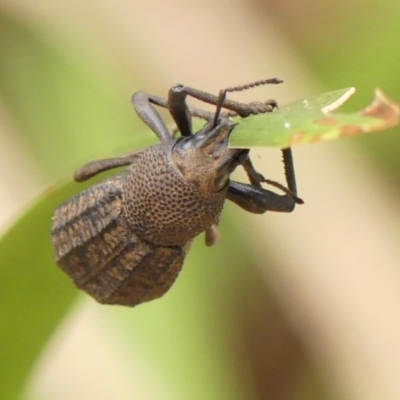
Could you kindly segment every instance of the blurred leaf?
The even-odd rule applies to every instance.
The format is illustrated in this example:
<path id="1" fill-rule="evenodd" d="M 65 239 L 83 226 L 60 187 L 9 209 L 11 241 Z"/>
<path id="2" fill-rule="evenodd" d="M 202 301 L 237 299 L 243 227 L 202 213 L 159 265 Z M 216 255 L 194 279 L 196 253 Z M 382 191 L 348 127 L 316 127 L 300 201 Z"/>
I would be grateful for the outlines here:
<path id="1" fill-rule="evenodd" d="M 302 143 L 311 143 L 384 130 L 397 125 L 400 119 L 400 106 L 386 97 L 383 93 L 377 90 L 372 104 L 357 113 L 334 114 L 330 112 L 343 104 L 355 91 L 354 87 L 326 93 L 319 95 L 307 100 L 302 100 L 288 105 L 276 112 L 249 116 L 241 120 L 232 133 L 229 146 L 239 148 L 269 146 L 283 148 Z"/>
<path id="2" fill-rule="evenodd" d="M 21 390 L 40 352 L 75 300 L 79 292 L 61 270 L 56 266 L 50 238 L 51 221 L 55 209 L 64 201 L 80 191 L 100 180 L 97 178 L 85 183 L 70 182 L 66 184 L 51 188 L 0 238 L 0 279 L 4 286 L 0 293 L 0 319 L 1 323 L 0 336 L 1 351 L 0 374 L 0 399 L 8 399 L 18 398 Z"/>
<path id="3" fill-rule="evenodd" d="M 400 69 L 400 58 L 396 48 L 400 34 L 400 2 L 393 0 L 383 0 L 321 1 L 315 8 L 310 1 L 300 7 L 291 7 L 293 2 L 286 0 L 278 3 L 280 8 L 271 7 L 271 12 L 278 11 L 273 17 L 282 24 L 282 28 L 289 36 L 290 40 L 301 53 L 310 69 L 313 79 L 325 88 L 334 87 L 345 87 L 351 84 L 357 87 L 357 96 L 352 103 L 359 109 L 368 101 L 369 95 L 375 86 L 379 86 L 394 99 L 400 99 L 400 81 L 397 74 Z M 363 137 L 351 143 L 352 146 L 362 146 L 361 151 L 367 151 L 375 165 L 390 182 L 391 187 L 400 190 L 400 126 L 382 136 L 372 135 Z M 299 10 L 303 11 L 299 19 Z M 377 13 L 378 8 L 381 12 Z"/>
<path id="4" fill-rule="evenodd" d="M 135 118 L 129 103 L 123 99 L 102 73 L 95 69 L 67 45 L 53 47 L 15 22 L 2 18 L 0 22 L 0 50 L 2 57 L 0 68 L 0 88 L 1 94 L 42 165 L 51 179 L 68 174 L 91 153 L 97 158 L 103 154 L 116 155 L 115 143 L 131 143 L 120 147 L 124 151 L 144 146 L 157 139 L 152 133 L 132 135 L 132 124 L 128 121 Z M 137 342 L 171 387 L 176 388 L 175 398 L 251 398 L 251 378 L 244 361 L 232 359 L 231 346 L 235 339 L 230 323 L 232 304 L 239 300 L 232 283 L 235 279 L 248 283 L 247 290 L 251 291 L 251 275 L 248 269 L 243 274 L 243 265 L 248 266 L 251 256 L 242 249 L 239 256 L 226 247 L 243 247 L 231 228 L 234 243 L 225 239 L 226 246 L 219 245 L 218 252 L 209 250 L 213 263 L 199 251 L 192 252 L 198 266 L 192 284 L 179 286 L 193 295 L 189 309 L 186 302 L 171 293 L 172 307 L 164 300 L 137 310 L 107 308 L 112 315 L 121 315 L 122 334 Z M 40 351 L 78 293 L 70 281 L 54 264 L 49 235 L 52 214 L 56 206 L 87 186 L 71 182 L 48 193 L 0 239 L 0 274 L 4 287 L 0 294 L 2 361 L 0 365 L 0 398 L 9 399 L 17 398 Z M 322 107 L 338 100 L 343 94 L 324 98 L 312 104 Z M 263 125 L 256 116 L 244 119 L 235 130 L 252 124 Z M 147 129 L 141 124 L 143 133 Z M 221 267 L 217 272 L 214 267 Z"/>
<path id="5" fill-rule="evenodd" d="M 113 318 L 113 326 L 117 319 L 123 328 L 118 334 L 127 338 L 124 352 L 134 359 L 137 349 L 146 356 L 146 362 L 165 379 L 172 390 L 174 399 L 187 398 L 197 399 L 213 397 L 235 399 L 251 399 L 251 381 L 247 363 L 232 359 L 232 348 L 236 334 L 231 328 L 232 320 L 232 308 L 238 299 L 237 284 L 246 282 L 246 293 L 259 283 L 249 271 L 250 256 L 232 229 L 227 228 L 226 218 L 222 224 L 225 246 L 222 244 L 204 254 L 203 238 L 198 239 L 190 253 L 187 268 L 192 268 L 192 274 L 184 274 L 168 295 L 160 301 L 138 307 L 132 314 L 132 309 L 124 307 L 105 307 L 103 312 Z M 40 351 L 48 340 L 49 333 L 56 327 L 74 299 L 79 293 L 70 280 L 55 264 L 50 242 L 50 233 L 51 218 L 55 208 L 63 201 L 94 183 L 94 179 L 84 184 L 69 183 L 47 192 L 0 240 L 0 277 L 5 287 L 0 293 L 0 302 L 8 307 L 0 307 L 2 326 L 0 331 L 1 343 L 7 343 L 2 352 L 0 367 L 0 399 L 11 399 L 16 398 Z M 228 249 L 232 244 L 243 249 L 240 254 L 232 254 Z M 245 278 L 243 274 L 243 265 L 247 265 Z M 204 381 L 211 382 L 204 386 Z M 236 377 L 232 383 L 232 375 Z"/>
<path id="6" fill-rule="evenodd" d="M 3 103 L 14 119 L 14 123 L 35 154 L 38 162 L 49 179 L 53 181 L 71 173 L 74 168 L 88 159 L 88 154 L 104 154 L 117 147 L 116 143 L 129 143 L 133 148 L 149 143 L 149 137 L 132 134 L 135 120 L 135 115 L 129 102 L 129 94 L 125 100 L 103 68 L 104 62 L 100 58 L 95 62 L 53 33 L 50 45 L 45 38 L 27 28 L 26 22 L 21 23 L 0 13 L 0 94 Z M 37 356 L 69 308 L 77 293 L 70 281 L 55 267 L 50 241 L 50 228 L 54 208 L 84 186 L 70 183 L 59 190 L 49 192 L 0 239 L 0 278 L 3 285 L 0 294 L 0 337 L 1 351 L 0 374 L 0 399 L 8 400 L 18 398 Z M 20 166 L 24 168 L 24 159 Z"/>
<path id="7" fill-rule="evenodd" d="M 0 398 L 9 400 L 19 397 L 20 392 L 33 364 L 48 338 L 68 310 L 77 293 L 75 289 L 54 265 L 49 232 L 53 210 L 65 198 L 66 192 L 71 193 L 76 189 L 70 184 L 62 191 L 58 191 L 48 194 L 20 219 L 0 240 L 0 279 L 2 283 L 2 289 L 0 293 L 0 317 L 1 325 L 0 334 L 1 352 L 0 375 Z"/>
<path id="8" fill-rule="evenodd" d="M 178 279 L 168 293 L 162 298 L 153 302 L 139 306 L 132 311 L 124 307 L 102 309 L 102 315 L 109 316 L 113 326 L 119 327 L 116 342 L 120 344 L 134 342 L 134 346 L 127 346 L 122 350 L 133 359 L 137 358 L 137 347 L 154 369 L 161 376 L 171 390 L 173 399 L 214 399 L 247 400 L 258 398 L 254 395 L 253 380 L 246 356 L 238 351 L 237 313 L 238 307 L 262 285 L 261 280 L 255 271 L 251 255 L 246 249 L 224 210 L 221 227 L 222 240 L 213 248 L 205 248 L 203 234 L 196 239 Z M 240 249 L 240 252 L 233 252 L 231 248 Z M 237 212 L 232 206 L 231 211 Z"/>
<path id="9" fill-rule="evenodd" d="M 52 182 L 64 177 L 71 171 L 91 158 L 100 157 L 119 147 L 121 143 L 129 144 L 134 148 L 148 144 L 151 140 L 155 141 L 154 135 L 140 135 L 134 133 L 142 124 L 136 116 L 130 103 L 130 97 L 136 88 L 118 89 L 118 69 L 112 69 L 108 61 L 92 56 L 90 47 L 86 52 L 80 52 L 77 46 L 57 36 L 57 32 L 51 32 L 51 41 L 17 21 L 0 14 L 0 95 L 18 131 L 27 143 L 30 150 L 36 155 L 36 159 L 45 177 Z"/>

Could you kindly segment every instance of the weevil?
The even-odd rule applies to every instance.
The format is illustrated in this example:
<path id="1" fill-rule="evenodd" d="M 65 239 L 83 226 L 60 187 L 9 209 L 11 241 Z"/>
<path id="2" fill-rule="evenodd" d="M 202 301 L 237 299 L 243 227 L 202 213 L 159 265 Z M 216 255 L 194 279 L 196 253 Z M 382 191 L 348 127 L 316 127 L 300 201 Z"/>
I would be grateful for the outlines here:
<path id="1" fill-rule="evenodd" d="M 230 118 L 234 115 L 245 116 L 272 111 L 278 106 L 274 100 L 246 104 L 225 98 L 228 92 L 238 91 L 269 83 L 282 83 L 280 79 L 274 78 L 222 90 L 218 96 L 181 85 L 172 86 L 166 100 L 140 91 L 132 96 L 133 107 L 140 118 L 157 136 L 161 143 L 120 157 L 90 162 L 75 172 L 74 179 L 80 183 L 104 171 L 123 166 L 123 171 L 83 191 L 59 206 L 54 215 L 51 235 L 57 264 L 70 276 L 78 288 L 82 289 L 101 303 L 133 306 L 159 297 L 168 291 L 180 272 L 186 255 L 194 238 L 204 231 L 207 245 L 215 244 L 217 237 L 217 227 L 226 198 L 249 212 L 259 214 L 269 211 L 290 212 L 303 201 L 298 197 L 291 148 L 282 149 L 287 187 L 265 178 L 255 170 L 249 156 L 249 149 L 233 149 L 228 147 L 229 137 L 236 125 Z M 175 122 L 179 137 L 174 138 L 154 106 L 166 107 Z M 188 107 L 186 101 L 187 95 L 217 107 L 215 112 Z M 230 175 L 240 164 L 246 172 L 250 183 L 242 183 L 231 180 Z M 192 129 L 192 117 L 205 119 L 205 126 L 194 134 Z M 281 189 L 282 195 L 262 187 L 263 182 Z"/>

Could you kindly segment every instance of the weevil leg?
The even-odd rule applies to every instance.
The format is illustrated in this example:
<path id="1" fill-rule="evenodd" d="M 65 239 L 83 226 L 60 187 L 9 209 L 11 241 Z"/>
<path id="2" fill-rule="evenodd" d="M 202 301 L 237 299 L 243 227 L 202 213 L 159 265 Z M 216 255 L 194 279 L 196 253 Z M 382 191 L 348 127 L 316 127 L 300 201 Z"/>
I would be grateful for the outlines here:
<path id="1" fill-rule="evenodd" d="M 238 115 L 244 117 L 249 116 L 247 115 L 253 114 L 253 115 L 262 113 L 271 112 L 278 109 L 278 104 L 276 100 L 270 99 L 263 102 L 257 101 L 247 103 L 248 108 L 248 112 L 244 111 L 242 115 L 235 111 L 228 111 L 227 116 L 230 117 L 234 117 Z"/>
<path id="2" fill-rule="evenodd" d="M 81 182 L 85 181 L 102 172 L 112 169 L 129 165 L 133 164 L 136 160 L 140 154 L 141 150 L 128 154 L 122 157 L 114 158 L 99 160 L 92 161 L 75 171 L 73 178 L 77 182 Z"/>
<path id="3" fill-rule="evenodd" d="M 206 229 L 205 234 L 205 242 L 206 246 L 210 247 L 214 245 L 219 241 L 220 235 L 218 228 L 219 227 L 215 224 L 212 225 Z"/>
<path id="4" fill-rule="evenodd" d="M 189 111 L 191 115 L 192 116 L 204 119 L 208 121 L 212 120 L 215 112 L 211 112 L 196 108 L 192 107 L 188 107 Z M 148 101 L 153 104 L 159 106 L 163 108 L 169 109 L 168 101 L 167 100 L 154 95 L 147 94 L 148 98 Z M 180 85 L 174 85 L 177 86 L 182 86 Z"/>
<path id="5" fill-rule="evenodd" d="M 144 92 L 137 92 L 133 95 L 131 100 L 135 110 L 138 115 L 147 126 L 155 133 L 162 143 L 166 145 L 170 145 L 173 140 L 162 118 L 153 105 L 154 104 L 164 107 L 167 107 L 167 102 L 163 99 L 148 94 Z"/>
<path id="6" fill-rule="evenodd" d="M 186 94 L 179 89 L 183 87 L 182 85 L 174 85 L 169 92 L 168 100 L 142 92 L 135 93 L 132 97 L 132 103 L 138 115 L 157 135 L 162 142 L 165 135 L 163 128 L 156 130 L 154 128 L 154 124 L 149 124 L 148 121 L 154 117 L 159 119 L 160 117 L 157 111 L 152 106 L 152 104 L 168 109 L 176 124 L 178 130 L 182 136 L 190 136 L 193 134 L 192 129 L 191 117 L 198 117 L 208 121 L 212 120 L 214 113 L 195 108 L 188 107 L 185 100 Z M 171 134 L 169 136 L 174 137 Z"/>
<path id="7" fill-rule="evenodd" d="M 194 117 L 195 117 L 203 119 L 209 122 L 213 120 L 215 115 L 215 112 L 213 112 L 202 110 L 197 108 L 189 107 L 190 112 L 193 118 Z M 226 113 L 220 113 L 223 115 L 227 117 L 229 117 L 230 116 Z"/>
<path id="8" fill-rule="evenodd" d="M 281 195 L 263 188 L 258 187 L 243 183 L 232 181 L 230 181 L 227 196 L 227 198 L 245 210 L 252 213 L 259 214 L 265 213 L 266 211 L 287 212 L 291 212 L 295 209 L 296 201 L 293 196 L 287 194 Z"/>
<path id="9" fill-rule="evenodd" d="M 194 116 L 202 118 L 208 121 L 217 119 L 221 107 L 231 111 L 233 113 L 226 115 L 238 115 L 245 117 L 251 114 L 256 114 L 270 112 L 277 108 L 277 104 L 275 100 L 269 100 L 263 103 L 262 102 L 242 103 L 224 98 L 227 92 L 239 91 L 262 85 L 269 83 L 277 84 L 283 81 L 277 78 L 272 78 L 222 90 L 218 96 L 179 84 L 172 87 L 169 92 L 168 100 L 142 92 L 135 93 L 132 97 L 132 103 L 138 115 L 156 134 L 162 143 L 171 143 L 172 138 L 159 114 L 152 105 L 157 105 L 168 109 L 176 124 L 182 136 L 190 137 L 193 133 L 192 126 L 192 117 Z M 186 98 L 188 95 L 199 100 L 219 107 L 217 113 L 212 113 L 198 109 L 188 107 L 186 103 Z"/>
<path id="10" fill-rule="evenodd" d="M 271 106 L 266 105 L 262 102 L 244 103 L 228 99 L 225 99 L 222 105 L 222 107 L 229 110 L 235 113 L 231 115 L 238 115 L 242 117 L 245 117 L 251 114 L 256 114 L 273 111 L 272 110 Z M 185 92 L 185 94 L 204 102 L 213 105 L 217 105 L 219 97 L 215 95 L 193 88 L 180 85 L 176 86 L 180 86 L 182 92 Z"/>
<path id="11" fill-rule="evenodd" d="M 272 110 L 280 108 L 278 106 L 278 105 L 277 101 L 273 99 L 269 99 L 265 101 L 264 100 L 264 104 L 271 107 L 272 109 Z"/>
<path id="12" fill-rule="evenodd" d="M 168 97 L 168 109 L 176 124 L 182 136 L 192 136 L 193 132 L 192 125 L 192 115 L 185 101 L 186 97 L 186 93 L 183 85 L 175 85 L 169 90 Z"/>
<path id="13" fill-rule="evenodd" d="M 296 183 L 294 166 L 293 161 L 293 157 L 291 148 L 286 148 L 281 150 L 283 159 L 285 176 L 286 178 L 288 188 L 296 197 L 297 195 L 297 187 Z"/>
<path id="14" fill-rule="evenodd" d="M 301 200 L 296 197 L 297 195 L 297 188 L 294 169 L 293 158 L 291 148 L 281 149 L 282 152 L 284 167 L 285 176 L 287 184 L 287 188 L 286 188 L 278 183 L 270 180 L 265 179 L 263 175 L 256 171 L 251 161 L 250 157 L 246 157 L 245 159 L 240 162 L 247 174 L 251 184 L 257 187 L 261 187 L 262 182 L 273 185 L 283 191 L 295 198 Z M 302 201 L 296 201 L 300 204 L 302 204 Z"/>
<path id="15" fill-rule="evenodd" d="M 288 187 L 287 188 L 274 181 L 268 180 L 255 170 L 249 157 L 248 157 L 241 162 L 249 178 L 251 184 L 245 184 L 233 181 L 230 182 L 228 190 L 227 198 L 246 210 L 253 213 L 263 213 L 267 211 L 290 212 L 294 209 L 296 204 L 303 204 L 303 200 L 297 197 L 297 189 L 293 161 L 292 152 L 290 148 L 282 149 L 285 175 Z M 262 182 L 272 185 L 283 191 L 285 195 L 280 195 L 274 192 L 265 189 L 260 186 Z"/>
<path id="16" fill-rule="evenodd" d="M 198 117 L 206 120 L 207 121 L 212 121 L 215 116 L 215 112 L 210 112 L 195 108 L 189 108 L 186 103 L 186 99 L 187 95 L 191 95 L 190 91 L 186 90 L 189 88 L 179 84 L 174 86 L 169 90 L 168 99 L 168 109 L 176 124 L 182 136 L 190 136 L 193 134 L 192 123 L 192 117 Z M 204 92 L 198 91 L 207 97 L 212 95 Z"/>
<path id="17" fill-rule="evenodd" d="M 242 117 L 245 117 L 252 114 L 256 114 L 270 112 L 275 108 L 277 108 L 277 104 L 275 100 L 269 100 L 265 103 L 261 102 L 244 103 L 224 98 L 222 107 L 235 113 L 231 115 L 238 115 Z M 221 97 L 221 93 L 217 96 L 197 89 L 180 85 L 175 85 L 179 87 L 181 92 L 183 92 L 187 95 L 209 104 L 217 105 Z M 277 78 L 273 78 L 255 82 L 249 84 L 225 89 L 221 92 L 226 92 L 240 91 L 244 90 L 269 83 L 276 84 L 282 83 L 283 81 Z"/>
<path id="18" fill-rule="evenodd" d="M 245 170 L 252 186 L 259 187 L 261 187 L 261 182 L 265 182 L 265 179 L 263 175 L 256 171 L 251 161 L 250 157 L 247 157 L 241 164 Z"/>

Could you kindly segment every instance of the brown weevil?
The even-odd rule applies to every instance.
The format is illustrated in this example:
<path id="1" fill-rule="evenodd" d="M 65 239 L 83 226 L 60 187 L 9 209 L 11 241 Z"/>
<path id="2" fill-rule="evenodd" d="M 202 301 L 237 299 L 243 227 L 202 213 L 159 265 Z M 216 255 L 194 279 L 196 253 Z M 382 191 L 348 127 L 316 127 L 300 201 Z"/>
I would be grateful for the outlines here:
<path id="1" fill-rule="evenodd" d="M 232 149 L 228 147 L 229 136 L 236 124 L 229 118 L 235 115 L 244 116 L 272 111 L 278 106 L 274 100 L 246 104 L 226 99 L 227 92 L 238 91 L 269 83 L 281 83 L 281 79 L 273 78 L 223 90 L 217 96 L 181 85 L 175 85 L 169 91 L 167 100 L 141 92 L 135 93 L 131 99 L 137 114 L 159 139 L 160 143 L 147 148 L 121 157 L 91 162 L 75 172 L 74 179 L 80 183 L 104 171 L 119 167 L 126 167 L 121 172 L 85 190 L 65 202 L 55 211 L 51 234 L 57 264 L 71 277 L 75 284 L 101 303 L 133 306 L 162 296 L 172 285 L 180 271 L 192 241 L 199 233 L 206 231 L 206 245 L 214 244 L 217 237 L 217 227 L 225 199 L 230 200 L 251 213 L 263 213 L 267 211 L 290 212 L 302 201 L 297 194 L 291 148 L 282 150 L 287 187 L 266 179 L 254 169 L 249 156 L 249 149 Z M 156 110 L 155 105 L 167 108 L 176 124 L 180 136 L 175 139 Z M 188 107 L 186 102 L 187 95 L 216 106 L 216 112 L 211 112 Z M 250 183 L 241 183 L 230 180 L 230 174 L 240 165 L 246 170 Z M 192 117 L 203 118 L 206 122 L 204 127 L 194 134 L 192 130 Z M 281 189 L 281 195 L 262 187 L 260 183 L 266 183 Z"/>

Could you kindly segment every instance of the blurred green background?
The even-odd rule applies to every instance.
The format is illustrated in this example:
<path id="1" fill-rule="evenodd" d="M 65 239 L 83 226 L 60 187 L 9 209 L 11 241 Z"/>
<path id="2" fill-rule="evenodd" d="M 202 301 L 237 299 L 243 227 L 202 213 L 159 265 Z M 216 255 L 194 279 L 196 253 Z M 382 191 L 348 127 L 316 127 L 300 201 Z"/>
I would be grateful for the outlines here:
<path id="1" fill-rule="evenodd" d="M 70 183 L 62 194 L 51 189 L 70 178 L 73 170 L 88 161 L 145 146 L 156 140 L 145 132 L 129 103 L 131 94 L 141 89 L 164 97 L 171 84 L 181 83 L 216 93 L 221 88 L 274 76 L 282 77 L 286 84 L 242 94 L 240 100 L 275 98 L 281 103 L 342 87 L 356 86 L 357 93 L 346 109 L 357 109 L 369 104 L 376 86 L 400 102 L 398 39 L 400 35 L 400 4 L 392 0 L 284 1 L 144 2 L 86 0 L 82 2 L 0 1 L 0 166 L 0 226 L 4 233 L 0 246 L 0 399 L 399 399 L 400 338 L 399 214 L 396 200 L 399 188 L 399 129 L 354 140 L 297 149 L 299 189 L 307 204 L 292 215 L 251 216 L 228 204 L 221 223 L 221 241 L 214 249 L 205 248 L 202 237 L 197 239 L 179 279 L 165 298 L 131 309 L 101 306 L 79 293 L 53 262 L 48 233 L 54 207 L 83 187 Z M 278 155 L 271 151 L 255 156 L 264 174 L 282 174 Z M 12 223 L 35 199 L 46 197 L 46 202 L 34 214 L 27 212 L 17 224 Z M 262 163 L 271 158 L 266 170 Z"/>

